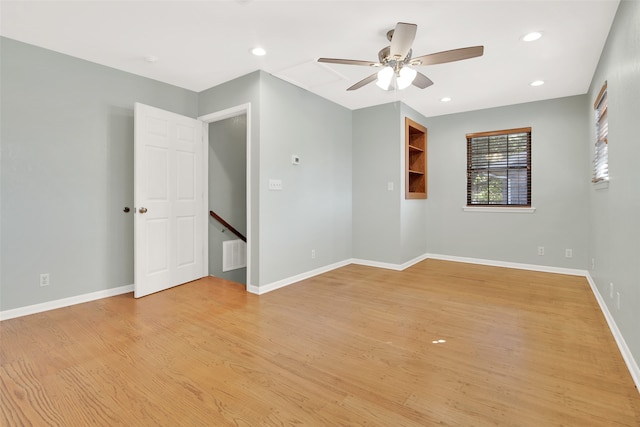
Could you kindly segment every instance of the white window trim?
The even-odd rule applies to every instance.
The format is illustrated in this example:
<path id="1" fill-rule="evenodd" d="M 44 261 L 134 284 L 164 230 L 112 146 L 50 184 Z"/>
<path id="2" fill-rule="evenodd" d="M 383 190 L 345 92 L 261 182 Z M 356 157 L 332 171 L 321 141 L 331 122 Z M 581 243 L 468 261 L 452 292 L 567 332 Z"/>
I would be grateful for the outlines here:
<path id="1" fill-rule="evenodd" d="M 609 181 L 608 179 L 606 180 L 602 180 L 592 184 L 594 189 L 597 190 L 601 190 L 608 189 L 609 187 Z"/>
<path id="2" fill-rule="evenodd" d="M 474 212 L 497 213 L 516 213 L 520 214 L 524 213 L 527 214 L 531 214 L 536 211 L 536 207 L 502 207 L 480 206 L 463 206 L 463 211 L 468 212 Z"/>
<path id="3" fill-rule="evenodd" d="M 608 95 L 608 83 L 605 81 L 594 103 L 595 119 L 595 135 L 596 139 L 594 147 L 595 149 L 593 159 L 592 181 L 594 184 L 596 190 L 599 190 L 608 188 L 609 173 L 608 166 L 608 154 L 607 152 L 606 161 L 607 166 L 606 175 L 600 176 L 599 172 L 596 168 L 600 161 L 605 156 L 598 156 L 599 151 L 598 148 L 602 140 L 600 138 L 600 106 L 603 101 Z M 608 130 L 607 133 L 604 137 L 604 147 L 606 147 L 608 152 Z M 607 116 L 606 121 L 608 129 L 608 118 Z M 601 183 L 607 183 L 602 185 L 597 185 Z M 608 98 L 605 103 L 608 105 Z"/>

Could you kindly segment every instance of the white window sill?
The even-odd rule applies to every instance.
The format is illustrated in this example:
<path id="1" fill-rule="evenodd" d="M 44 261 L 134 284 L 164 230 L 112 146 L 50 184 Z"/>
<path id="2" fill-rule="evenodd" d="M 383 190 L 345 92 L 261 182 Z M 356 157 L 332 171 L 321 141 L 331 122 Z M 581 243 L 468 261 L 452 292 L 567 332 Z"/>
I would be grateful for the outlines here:
<path id="1" fill-rule="evenodd" d="M 609 182 L 608 180 L 606 181 L 602 181 L 595 183 L 593 183 L 593 188 L 596 190 L 601 190 L 608 189 L 609 187 Z"/>
<path id="2" fill-rule="evenodd" d="M 463 206 L 463 210 L 466 212 L 475 212 L 498 213 L 522 213 L 531 214 L 535 212 L 536 208 L 534 207 L 507 207 L 473 206 Z"/>

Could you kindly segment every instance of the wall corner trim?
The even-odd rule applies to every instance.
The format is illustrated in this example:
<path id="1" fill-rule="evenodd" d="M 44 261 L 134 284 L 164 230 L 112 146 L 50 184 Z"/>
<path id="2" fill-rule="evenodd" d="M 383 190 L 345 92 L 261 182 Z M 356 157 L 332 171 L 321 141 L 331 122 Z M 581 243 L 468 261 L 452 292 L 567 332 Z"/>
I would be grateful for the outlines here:
<path id="1" fill-rule="evenodd" d="M 92 301 L 127 293 L 133 292 L 133 285 L 126 285 L 120 287 L 103 290 L 56 300 L 46 302 L 3 311 L 0 311 L 0 320 L 6 320 L 38 313 Z"/>

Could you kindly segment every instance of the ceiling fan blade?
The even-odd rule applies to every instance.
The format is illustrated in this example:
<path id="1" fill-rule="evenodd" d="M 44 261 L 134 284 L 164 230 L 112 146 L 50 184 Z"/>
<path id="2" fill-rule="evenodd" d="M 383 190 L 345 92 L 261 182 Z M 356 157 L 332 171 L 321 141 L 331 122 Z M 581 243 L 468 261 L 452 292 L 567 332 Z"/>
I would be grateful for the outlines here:
<path id="1" fill-rule="evenodd" d="M 390 53 L 391 58 L 394 58 L 401 61 L 405 58 L 411 48 L 417 32 L 417 25 L 413 24 L 398 22 L 391 38 Z"/>
<path id="2" fill-rule="evenodd" d="M 416 76 L 412 83 L 415 86 L 421 89 L 424 89 L 432 85 L 433 85 L 433 81 L 423 74 L 419 72 L 417 72 Z"/>
<path id="3" fill-rule="evenodd" d="M 362 60 L 339 59 L 333 58 L 318 58 L 317 62 L 329 63 L 349 65 L 372 66 L 381 66 L 381 64 L 377 62 L 366 61 Z"/>
<path id="4" fill-rule="evenodd" d="M 482 46 L 472 46 L 474 47 L 469 47 L 445 51 L 412 58 L 410 63 L 413 65 L 433 65 L 445 63 L 478 57 L 483 55 L 484 47 Z"/>
<path id="5" fill-rule="evenodd" d="M 350 91 L 358 89 L 376 80 L 377 78 L 377 73 L 375 73 L 371 75 L 353 85 L 346 90 Z"/>

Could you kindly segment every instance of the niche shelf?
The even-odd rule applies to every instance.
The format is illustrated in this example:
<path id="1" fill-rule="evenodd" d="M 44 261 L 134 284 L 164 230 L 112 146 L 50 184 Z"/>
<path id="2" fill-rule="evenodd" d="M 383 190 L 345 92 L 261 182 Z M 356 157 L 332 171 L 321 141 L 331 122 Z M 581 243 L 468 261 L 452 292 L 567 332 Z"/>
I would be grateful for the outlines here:
<path id="1" fill-rule="evenodd" d="M 405 194 L 405 199 L 427 199 L 427 129 L 405 116 L 405 150 L 406 156 L 405 167 L 406 171 Z"/>

